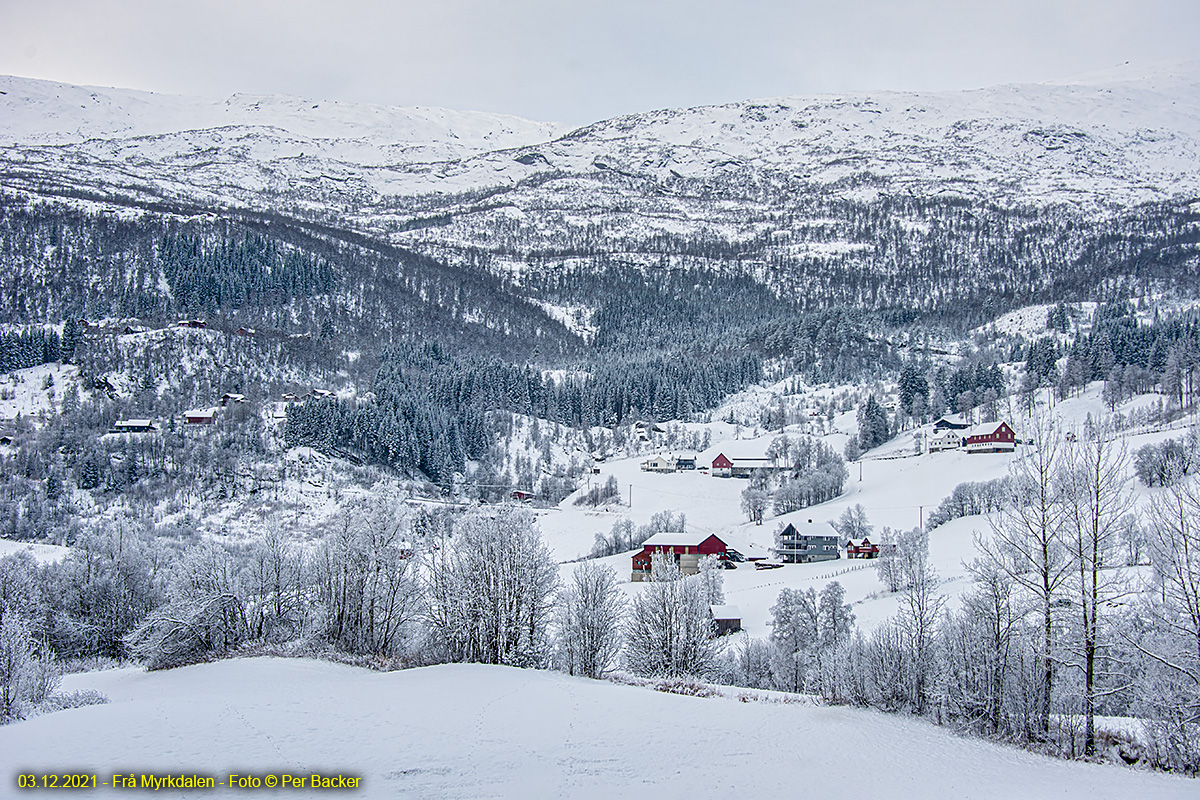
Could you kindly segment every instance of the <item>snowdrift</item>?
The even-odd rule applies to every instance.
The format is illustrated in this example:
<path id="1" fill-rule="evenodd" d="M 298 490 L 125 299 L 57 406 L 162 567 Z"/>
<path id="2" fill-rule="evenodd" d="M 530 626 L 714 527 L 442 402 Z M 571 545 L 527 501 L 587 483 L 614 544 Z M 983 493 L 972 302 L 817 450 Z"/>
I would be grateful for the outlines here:
<path id="1" fill-rule="evenodd" d="M 0 752 L 8 769 L 1 795 L 17 794 L 15 772 L 84 771 L 96 773 L 100 796 L 120 791 L 102 786 L 114 773 L 212 775 L 216 790 L 162 790 L 158 797 L 245 797 L 245 791 L 220 786 L 229 774 L 358 776 L 363 787 L 352 795 L 365 798 L 566 797 L 637 797 L 978 798 L 1194 798 L 1199 784 L 1182 778 L 1097 765 L 1054 761 L 1015 749 L 957 736 L 920 721 L 854 709 L 688 697 L 537 671 L 475 665 L 449 665 L 384 674 L 317 661 L 256 658 L 213 663 L 153 674 L 130 669 L 70 676 L 65 689 L 93 687 L 109 695 L 113 703 L 57 713 L 0 728 Z"/>

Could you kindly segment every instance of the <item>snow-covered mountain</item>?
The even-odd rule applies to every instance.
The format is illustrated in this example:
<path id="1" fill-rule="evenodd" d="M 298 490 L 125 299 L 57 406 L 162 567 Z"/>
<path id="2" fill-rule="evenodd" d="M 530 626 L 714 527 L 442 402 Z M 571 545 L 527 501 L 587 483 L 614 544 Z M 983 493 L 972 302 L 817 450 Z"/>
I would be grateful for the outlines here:
<path id="1" fill-rule="evenodd" d="M 20 78 L 0 78 L 0 184 L 10 191 L 112 209 L 127 207 L 185 216 L 212 214 L 293 224 L 335 239 L 398 246 L 452 266 L 520 278 L 531 269 L 591 268 L 597 256 L 641 268 L 680 266 L 743 273 L 809 308 L 839 304 L 941 312 L 969 300 L 974 325 L 1007 308 L 1055 300 L 1070 290 L 1089 295 L 1105 282 L 1173 276 L 1200 262 L 1193 232 L 1200 193 L 1200 61 L 1145 69 L 1128 67 L 1060 82 L 929 93 L 883 92 L 784 98 L 626 115 L 567 132 L 552 124 L 488 114 L 322 102 L 286 97 L 235 97 L 218 101 L 72 86 Z M 983 286 L 997 307 L 982 309 Z"/>
<path id="2" fill-rule="evenodd" d="M 221 205 L 327 207 L 356 216 L 363 227 L 386 227 L 376 216 L 420 195 L 505 191 L 506 205 L 523 210 L 541 204 L 620 207 L 617 200 L 606 201 L 596 179 L 610 172 L 627 177 L 640 191 L 677 201 L 678 212 L 671 228 L 693 222 L 682 209 L 703 190 L 743 186 L 747 196 L 730 200 L 750 207 L 764 191 L 830 190 L 866 200 L 879 194 L 955 195 L 1020 203 L 1084 202 L 1127 204 L 1200 192 L 1200 61 L 1137 72 L 1127 68 L 1055 83 L 931 93 L 883 92 L 782 98 L 626 115 L 565 133 L 559 126 L 499 115 L 426 108 L 406 109 L 275 96 L 234 96 L 222 101 L 76 86 L 12 77 L 0 78 L 0 158 L 8 186 L 76 188 Z"/>

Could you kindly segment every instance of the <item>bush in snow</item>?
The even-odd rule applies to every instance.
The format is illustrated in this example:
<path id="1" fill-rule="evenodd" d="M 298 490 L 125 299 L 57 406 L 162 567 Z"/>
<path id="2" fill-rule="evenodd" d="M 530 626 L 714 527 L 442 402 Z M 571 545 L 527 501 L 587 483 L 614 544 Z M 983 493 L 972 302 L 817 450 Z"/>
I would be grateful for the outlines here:
<path id="1" fill-rule="evenodd" d="M 67 655 L 84 654 L 118 657 L 124 654 L 124 637 L 145 619 L 152 610 L 164 601 L 163 588 L 168 558 L 163 545 L 155 540 L 142 522 L 121 516 L 79 536 L 61 565 L 49 572 L 48 594 L 54 602 L 53 628 L 49 633 L 56 652 Z"/>
<path id="2" fill-rule="evenodd" d="M 776 459 L 781 459 L 791 467 L 774 496 L 773 509 L 776 516 L 826 501 L 841 494 L 848 472 L 843 459 L 833 449 L 823 442 L 812 437 L 804 436 L 793 438 L 782 436 L 772 442 L 770 453 L 774 450 Z"/>
<path id="3" fill-rule="evenodd" d="M 615 476 L 610 475 L 604 484 L 593 487 L 575 499 L 574 505 L 582 505 L 597 506 L 619 498 L 620 492 L 617 480 Z"/>
<path id="4" fill-rule="evenodd" d="M 874 529 L 870 523 L 865 510 L 861 504 L 847 507 L 834 525 L 843 540 L 864 538 L 872 534 Z"/>
<path id="5" fill-rule="evenodd" d="M 1003 477 L 983 482 L 964 482 L 957 485 L 949 496 L 944 499 L 936 510 L 929 516 L 927 529 L 931 530 L 951 520 L 963 517 L 990 513 L 1000 510 L 1010 499 L 1012 492 L 1012 478 Z"/>
<path id="6" fill-rule="evenodd" d="M 698 577 L 704 589 L 706 600 L 711 605 L 723 605 L 725 601 L 724 590 L 724 564 L 716 555 L 708 555 L 700 558 Z"/>
<path id="7" fill-rule="evenodd" d="M 858 409 L 857 416 L 859 430 L 858 439 L 861 450 L 866 451 L 883 444 L 891 438 L 892 434 L 886 410 L 872 394 Z"/>
<path id="8" fill-rule="evenodd" d="M 248 635 L 244 606 L 237 579 L 238 565 L 233 556 L 218 545 L 207 543 L 191 548 L 177 565 L 171 582 L 169 602 L 157 608 L 135 629 L 126 636 L 125 642 L 131 654 L 145 663 L 148 669 L 166 669 L 184 665 L 224 653 L 247 639 Z"/>
<path id="9" fill-rule="evenodd" d="M 1147 486 L 1166 486 L 1194 472 L 1196 468 L 1196 458 L 1195 435 L 1193 432 L 1186 443 L 1176 439 L 1170 439 L 1158 444 L 1148 444 L 1138 449 L 1135 455 L 1134 464 L 1135 473 L 1140 481 Z"/>
<path id="10" fill-rule="evenodd" d="M 540 537 L 534 515 L 527 509 L 509 505 L 470 512 L 456 522 L 452 547 L 442 546 L 432 555 L 426 575 L 426 618 L 448 660 L 529 666 L 543 663 L 546 653 L 546 633 L 558 579 L 557 565 Z"/>
<path id="11" fill-rule="evenodd" d="M 770 689 L 774 687 L 771 670 L 771 664 L 773 649 L 766 640 L 744 636 L 733 646 L 728 648 L 722 653 L 719 668 L 721 675 L 721 682 L 730 685 L 760 689 Z"/>
<path id="12" fill-rule="evenodd" d="M 682 576 L 673 560 L 656 555 L 652 563 L 652 579 L 634 599 L 631 617 L 626 632 L 625 666 L 637 675 L 658 677 L 705 676 L 713 670 L 719 646 L 714 637 L 715 632 L 705 587 L 698 576 Z"/>
<path id="13" fill-rule="evenodd" d="M 22 718 L 30 711 L 39 709 L 54 693 L 61 681 L 61 670 L 46 642 L 36 640 L 31 633 L 29 624 L 11 607 L 0 623 L 0 723 Z"/>
<path id="14" fill-rule="evenodd" d="M 412 544 L 402 537 L 412 534 L 408 519 L 396 501 L 389 498 L 349 509 L 340 528 L 326 537 L 311 562 L 317 605 L 324 613 L 318 625 L 325 639 L 343 651 L 354 654 L 387 657 L 400 654 L 406 646 L 405 633 L 420 611 L 420 588 L 414 574 Z M 294 626 L 296 610 L 291 606 L 292 596 L 290 588 L 296 566 L 288 566 L 288 553 L 274 553 L 274 546 L 268 546 L 265 592 L 256 603 L 256 613 L 265 615 L 273 625 Z M 281 594 L 285 600 L 281 606 L 276 605 Z M 283 570 L 282 578 L 277 577 L 276 570 Z M 255 585 L 265 586 L 260 579 Z"/>
<path id="15" fill-rule="evenodd" d="M 21 717 L 32 665 L 32 640 L 25 622 L 15 613 L 9 612 L 0 623 L 0 723 Z"/>
<path id="16" fill-rule="evenodd" d="M 616 574 L 612 568 L 585 561 L 576 568 L 567 585 L 560 593 L 557 605 L 557 655 L 560 668 L 573 675 L 599 678 L 614 665 L 621 648 L 623 619 L 627 604 L 624 596 L 618 587 Z"/>
<path id="17" fill-rule="evenodd" d="M 818 690 L 829 699 L 836 699 L 838 693 L 830 681 L 833 675 L 829 667 L 830 656 L 850 635 L 855 617 L 844 600 L 844 589 L 838 581 L 828 583 L 819 595 L 813 590 L 783 589 L 771 611 L 772 616 L 770 641 L 773 646 L 772 672 L 776 689 L 798 692 Z"/>

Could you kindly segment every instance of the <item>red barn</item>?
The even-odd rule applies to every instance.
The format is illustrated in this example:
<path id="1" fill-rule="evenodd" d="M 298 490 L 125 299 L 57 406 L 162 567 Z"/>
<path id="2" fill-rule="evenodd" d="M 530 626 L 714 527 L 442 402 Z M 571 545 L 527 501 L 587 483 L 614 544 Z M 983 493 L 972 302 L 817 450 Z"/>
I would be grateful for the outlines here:
<path id="1" fill-rule="evenodd" d="M 975 426 L 963 439 L 963 447 L 968 453 L 993 452 L 1011 452 L 1015 450 L 1016 440 L 1015 431 L 1005 422 L 996 422 Z"/>
<path id="2" fill-rule="evenodd" d="M 722 453 L 717 455 L 712 462 L 712 475 L 720 477 L 730 477 L 732 473 L 733 462 Z"/>
<path id="3" fill-rule="evenodd" d="M 707 555 L 715 555 L 724 560 L 728 559 L 727 546 L 716 534 L 663 532 L 653 535 L 643 543 L 643 550 L 632 557 L 633 568 L 632 581 L 642 581 L 648 577 L 652 567 L 652 557 L 656 554 L 662 554 L 673 558 L 683 574 L 696 574 L 699 570 L 699 559 Z"/>

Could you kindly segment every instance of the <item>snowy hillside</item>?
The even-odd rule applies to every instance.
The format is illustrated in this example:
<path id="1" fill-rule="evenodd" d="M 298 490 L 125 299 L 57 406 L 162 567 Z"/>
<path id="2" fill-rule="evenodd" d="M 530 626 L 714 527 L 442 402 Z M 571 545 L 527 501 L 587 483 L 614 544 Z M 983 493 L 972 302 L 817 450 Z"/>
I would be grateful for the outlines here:
<path id="1" fill-rule="evenodd" d="M 236 96 L 220 101 L 74 86 L 10 77 L 0 79 L 0 157 L 9 187 L 91 189 L 136 197 L 254 207 L 290 205 L 315 211 L 325 203 L 356 219 L 357 226 L 384 232 L 407 216 L 397 215 L 392 198 L 506 189 L 505 202 L 480 208 L 470 196 L 450 213 L 500 215 L 551 205 L 567 216 L 604 200 L 602 185 L 615 175 L 632 183 L 628 189 L 658 197 L 634 222 L 665 231 L 695 228 L 698 222 L 696 202 L 708 187 L 763 183 L 775 189 L 805 186 L 869 200 L 882 193 L 1046 203 L 1079 202 L 1125 205 L 1190 193 L 1200 188 L 1200 66 L 1187 61 L 1145 76 L 1123 72 L 1058 84 L 1010 85 L 971 91 L 928 93 L 883 92 L 767 99 L 701 108 L 665 110 L 614 118 L 567 133 L 554 125 L 498 115 L 430 109 L 404 109 L 279 97 Z M 734 204 L 745 211 L 755 211 L 756 201 L 744 194 Z M 743 237 L 770 231 L 765 218 L 762 226 L 737 232 Z"/>
<path id="2" fill-rule="evenodd" d="M 538 516 L 543 535 L 557 558 L 565 562 L 588 555 L 596 534 L 608 532 L 614 522 L 625 517 L 642 526 L 657 512 L 685 513 L 688 530 L 716 534 L 741 552 L 770 553 L 775 530 L 790 522 L 835 522 L 848 507 L 862 505 L 877 535 L 885 527 L 905 531 L 925 522 L 959 483 L 989 481 L 1007 476 L 1014 454 L 970 454 L 961 450 L 914 455 L 912 430 L 864 456 L 862 465 L 849 464 L 850 476 L 842 495 L 830 501 L 779 516 L 768 512 L 761 527 L 748 522 L 740 504 L 746 481 L 713 477 L 702 471 L 653 474 L 639 469 L 644 457 L 616 460 L 601 465 L 596 483 L 615 477 L 622 492 L 618 503 L 596 509 L 573 506 L 570 499 Z M 783 588 L 820 590 L 833 579 L 843 584 L 859 625 L 866 631 L 897 613 L 898 596 L 887 592 L 872 562 L 841 559 L 836 561 L 786 565 L 778 570 L 757 570 L 747 562 L 723 573 L 726 599 L 740 608 L 743 627 L 751 637 L 769 637 L 771 609 Z M 954 608 L 972 583 L 967 567 L 978 555 L 975 534 L 990 534 L 987 517 L 971 516 L 953 520 L 929 531 L 930 558 L 939 576 L 939 590 Z M 719 452 L 734 457 L 762 457 L 777 433 L 733 437 L 732 425 L 714 423 L 686 427 L 711 429 L 714 444 L 697 455 L 697 464 L 708 465 Z M 1099 382 L 1077 397 L 1058 402 L 1051 411 L 1065 430 L 1107 413 Z M 1130 430 L 1122 440 L 1130 453 L 1145 445 L 1185 435 L 1184 422 L 1163 430 Z M 628 596 L 641 592 L 646 584 L 630 582 L 630 552 L 600 559 L 616 571 Z M 853 412 L 835 418 L 835 431 L 822 438 L 839 452 L 849 437 L 843 431 L 855 428 Z M 1117 409 L 1125 414 L 1151 401 L 1150 397 L 1139 395 Z M 1152 493 L 1131 477 L 1130 485 L 1142 505 Z M 1020 430 L 1026 419 L 1014 408 L 1011 418 Z M 569 574 L 576 564 L 565 563 L 562 572 Z"/>
<path id="3" fill-rule="evenodd" d="M 1200 169 L 1200 62 L 1187 62 L 1147 74 L 1122 72 L 1068 83 L 1000 86 L 972 91 L 920 93 L 880 92 L 781 98 L 627 115 L 566 132 L 553 125 L 497 115 L 242 96 L 216 101 L 0 77 L 0 177 L 16 205 L 44 199 L 136 221 L 142 213 L 200 223 L 267 224 L 310 247 L 312 235 L 397 256 L 396 246 L 456 269 L 505 281 L 571 329 L 599 342 L 602 303 L 584 285 L 538 294 L 537 277 L 595 273 L 598 259 L 639 270 L 700 269 L 750 278 L 803 308 L 894 308 L 967 317 L 974 326 L 1022 304 L 1093 299 L 1105 281 L 1134 274 L 1137 280 L 1169 279 L 1200 261 L 1194 237 Z"/>
<path id="4" fill-rule="evenodd" d="M 422 107 L 406 108 L 315 100 L 277 95 L 261 96 L 239 94 L 220 100 L 119 89 L 79 86 L 3 75 L 0 79 L 0 143 L 72 145 L 94 139 L 145 139 L 169 134 L 262 127 L 265 136 L 285 135 L 317 147 L 319 142 L 344 141 L 349 152 L 367 153 L 365 147 L 413 148 L 412 152 L 424 151 L 430 159 L 460 157 L 468 153 L 519 146 L 551 138 L 562 126 L 537 122 L 506 115 Z"/>
<path id="5" fill-rule="evenodd" d="M 817 707 L 801 703 L 739 702 L 732 697 L 687 697 L 538 671 L 476 665 L 450 665 L 382 674 L 320 662 L 259 658 L 228 661 L 157 673 L 123 670 L 70 676 L 67 689 L 94 688 L 108 695 L 112 703 L 53 714 L 0 728 L 0 750 L 21 773 L 61 772 L 66 756 L 72 770 L 97 774 L 101 797 L 119 792 L 101 785 L 116 773 L 198 774 L 215 777 L 215 791 L 163 791 L 165 797 L 225 797 L 245 794 L 219 785 L 231 774 L 353 776 L 362 779 L 356 798 L 550 797 L 783 797 L 928 799 L 932 797 L 1009 798 L 1181 798 L 1194 796 L 1194 782 L 1178 777 L 1047 759 L 1012 748 L 962 738 L 924 722 L 855 709 Z M 846 758 L 847 749 L 866 750 L 870 758 Z"/>

